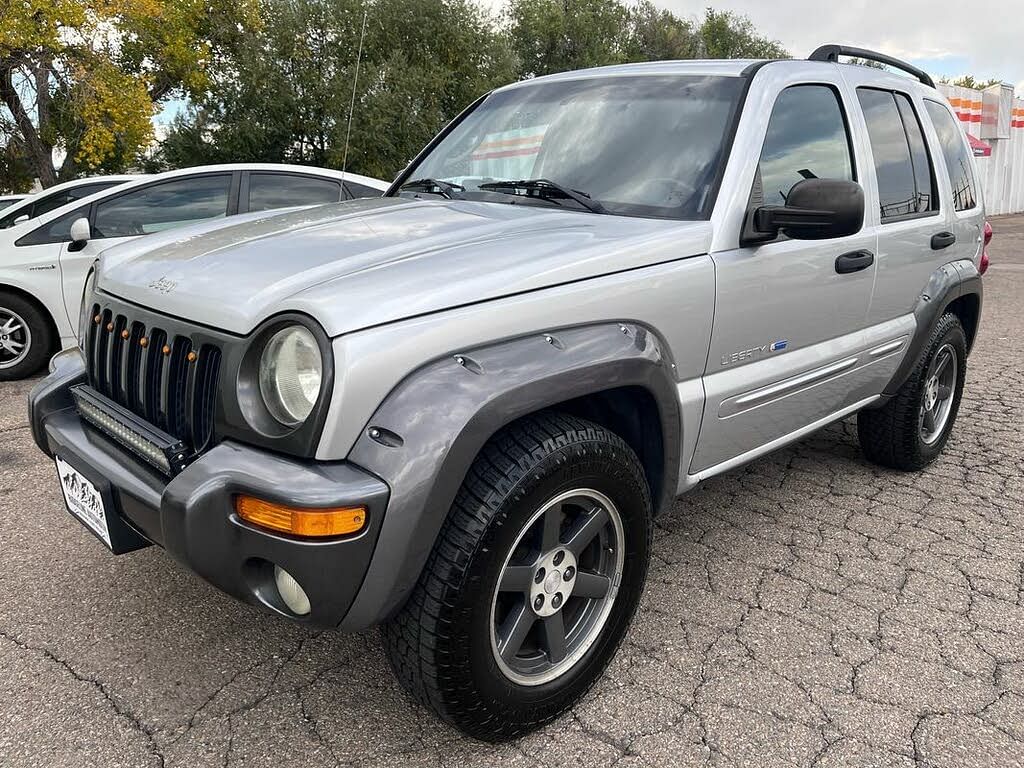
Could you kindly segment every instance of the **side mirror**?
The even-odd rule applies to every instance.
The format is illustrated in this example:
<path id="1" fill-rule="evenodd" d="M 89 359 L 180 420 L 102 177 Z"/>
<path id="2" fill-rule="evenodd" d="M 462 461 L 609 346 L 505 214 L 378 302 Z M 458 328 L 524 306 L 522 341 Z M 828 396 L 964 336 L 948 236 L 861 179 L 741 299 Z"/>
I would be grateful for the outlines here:
<path id="1" fill-rule="evenodd" d="M 74 251 L 79 251 L 83 249 L 91 237 L 91 229 L 88 218 L 80 217 L 73 221 L 70 228 L 70 234 L 71 242 L 69 246 L 69 250 Z"/>
<path id="2" fill-rule="evenodd" d="M 863 189 L 858 183 L 845 180 L 812 178 L 802 180 L 793 186 L 783 206 L 759 206 L 748 211 L 741 246 L 775 239 L 781 233 L 793 239 L 808 240 L 830 239 L 851 235 L 860 231 L 863 225 L 865 206 Z"/>
<path id="3" fill-rule="evenodd" d="M 29 214 L 23 214 L 15 218 L 12 225 L 16 225 L 24 222 L 29 220 Z"/>

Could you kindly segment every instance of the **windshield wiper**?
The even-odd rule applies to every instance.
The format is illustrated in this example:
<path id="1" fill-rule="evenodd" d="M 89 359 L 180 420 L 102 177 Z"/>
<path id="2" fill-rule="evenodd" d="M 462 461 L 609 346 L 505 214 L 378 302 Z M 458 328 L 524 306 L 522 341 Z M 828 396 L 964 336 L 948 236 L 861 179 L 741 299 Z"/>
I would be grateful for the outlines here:
<path id="1" fill-rule="evenodd" d="M 450 199 L 462 198 L 462 194 L 453 194 L 453 191 L 460 193 L 465 190 L 464 186 L 460 184 L 441 180 L 433 178 L 426 177 L 407 182 L 401 185 L 400 190 L 421 191 L 439 194 L 444 197 Z"/>
<path id="2" fill-rule="evenodd" d="M 501 192 L 509 189 L 513 194 L 520 189 L 535 193 L 535 196 L 545 199 L 555 199 L 559 197 L 572 200 L 589 211 L 600 214 L 605 214 L 609 213 L 601 203 L 592 199 L 589 194 L 569 188 L 547 179 L 534 179 L 530 180 L 510 180 L 484 183 L 479 185 L 479 189 Z"/>

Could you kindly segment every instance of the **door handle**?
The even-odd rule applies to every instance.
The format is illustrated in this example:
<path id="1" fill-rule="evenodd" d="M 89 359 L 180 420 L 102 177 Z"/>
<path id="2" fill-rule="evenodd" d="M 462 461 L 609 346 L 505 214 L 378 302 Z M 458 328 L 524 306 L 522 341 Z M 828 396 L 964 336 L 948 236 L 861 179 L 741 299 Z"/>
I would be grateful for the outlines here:
<path id="1" fill-rule="evenodd" d="M 874 261 L 874 254 L 866 250 L 858 250 L 838 256 L 835 261 L 835 271 L 840 274 L 848 274 L 863 270 L 872 265 Z"/>
<path id="2" fill-rule="evenodd" d="M 946 231 L 935 233 L 932 237 L 930 243 L 932 250 L 940 250 L 948 247 L 952 245 L 956 242 L 956 234 Z"/>

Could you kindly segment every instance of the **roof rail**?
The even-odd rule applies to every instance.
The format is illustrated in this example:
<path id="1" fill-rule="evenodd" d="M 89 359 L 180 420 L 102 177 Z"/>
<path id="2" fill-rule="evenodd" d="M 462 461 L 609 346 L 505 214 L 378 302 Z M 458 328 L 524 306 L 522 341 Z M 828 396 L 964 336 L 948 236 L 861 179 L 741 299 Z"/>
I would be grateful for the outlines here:
<path id="1" fill-rule="evenodd" d="M 881 63 L 901 70 L 914 76 L 922 83 L 935 89 L 935 84 L 930 75 L 918 68 L 908 63 L 887 55 L 866 49 L 840 45 L 823 45 L 812 52 L 808 59 L 810 61 L 818 61 L 837 62 L 840 55 L 849 56 Z"/>

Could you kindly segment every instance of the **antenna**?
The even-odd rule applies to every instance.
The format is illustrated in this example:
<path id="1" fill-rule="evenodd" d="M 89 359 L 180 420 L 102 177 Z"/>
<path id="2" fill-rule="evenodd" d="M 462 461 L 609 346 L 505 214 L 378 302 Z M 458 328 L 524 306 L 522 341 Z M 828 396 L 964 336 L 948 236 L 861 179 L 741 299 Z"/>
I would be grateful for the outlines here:
<path id="1" fill-rule="evenodd" d="M 364 15 L 360 37 L 352 90 L 344 150 L 343 156 L 342 179 L 342 183 L 344 183 L 347 166 L 347 160 L 354 109 L 361 59 L 363 48 L 367 22 L 368 12 L 368 6 L 364 6 Z"/>

